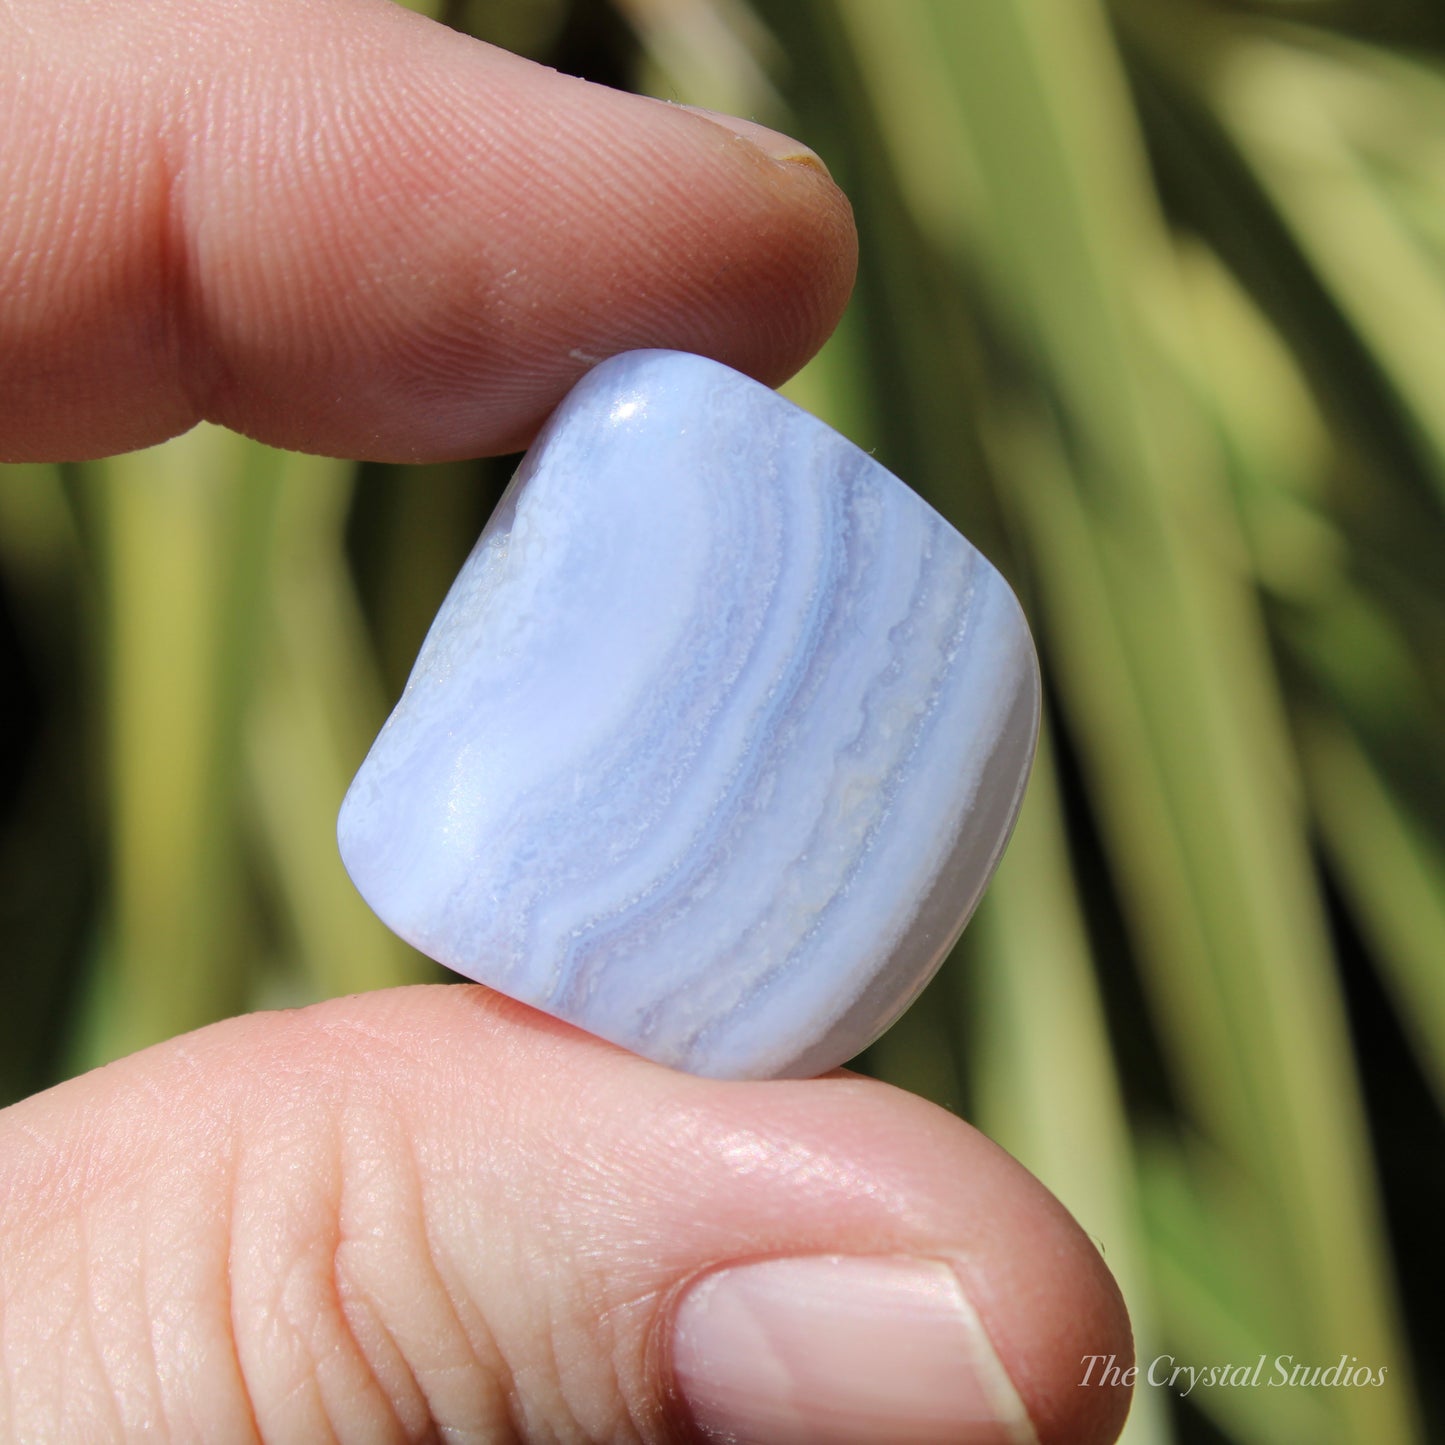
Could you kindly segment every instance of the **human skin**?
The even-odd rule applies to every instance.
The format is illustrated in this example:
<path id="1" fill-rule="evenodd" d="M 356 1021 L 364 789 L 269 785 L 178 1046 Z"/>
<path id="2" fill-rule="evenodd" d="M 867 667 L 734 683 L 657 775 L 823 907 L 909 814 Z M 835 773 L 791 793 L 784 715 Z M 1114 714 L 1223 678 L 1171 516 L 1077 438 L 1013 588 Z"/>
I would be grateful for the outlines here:
<path id="1" fill-rule="evenodd" d="M 1111 1441 L 1128 1407 L 1125 1388 L 1079 1386 L 1085 1355 L 1132 1356 L 1126 1311 L 1094 1245 L 1028 1172 L 960 1119 L 888 1086 L 846 1074 L 798 1082 L 718 1083 L 671 1073 L 480 989 L 462 986 L 392 991 L 228 1022 L 164 1044 L 30 1099 L 0 1115 L 0 1438 L 29 1441 L 599 1440 Z M 834 326 L 851 286 L 856 246 L 849 207 L 816 159 L 793 141 L 555 75 L 374 0 L 0 0 L 0 420 L 0 458 L 73 460 L 155 443 L 206 417 L 280 446 L 366 459 L 433 461 L 519 447 L 591 360 L 639 345 L 698 350 L 775 383 L 803 364 Z"/>

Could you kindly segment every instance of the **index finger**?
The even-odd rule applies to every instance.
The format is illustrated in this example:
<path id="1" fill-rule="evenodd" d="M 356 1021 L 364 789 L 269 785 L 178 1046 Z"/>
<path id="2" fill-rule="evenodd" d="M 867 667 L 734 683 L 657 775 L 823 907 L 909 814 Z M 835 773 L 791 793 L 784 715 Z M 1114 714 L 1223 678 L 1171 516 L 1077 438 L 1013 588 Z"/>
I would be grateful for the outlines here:
<path id="1" fill-rule="evenodd" d="M 747 139 L 695 113 L 563 76 L 447 30 L 380 0 L 277 0 L 245 4 L 163 0 L 145 6 L 18 0 L 0 15 L 0 46 L 18 79 L 0 92 L 0 189 L 11 199 L 0 216 L 0 459 L 79 459 L 151 444 L 207 418 L 283 447 L 377 460 L 435 460 L 519 448 L 578 375 L 600 357 L 642 345 L 699 351 L 774 383 L 798 368 L 832 330 L 852 285 L 856 246 L 849 205 L 807 148 L 744 126 Z"/>

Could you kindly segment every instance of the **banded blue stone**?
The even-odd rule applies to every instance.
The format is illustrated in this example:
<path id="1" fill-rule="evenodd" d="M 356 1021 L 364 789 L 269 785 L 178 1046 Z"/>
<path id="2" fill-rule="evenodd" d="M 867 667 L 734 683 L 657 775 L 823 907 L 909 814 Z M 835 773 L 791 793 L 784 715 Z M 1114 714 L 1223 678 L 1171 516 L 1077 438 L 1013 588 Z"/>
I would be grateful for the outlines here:
<path id="1" fill-rule="evenodd" d="M 745 1078 L 815 1075 L 849 1059 L 892 1023 L 932 975 L 970 916 L 1014 825 L 1036 742 L 1040 684 L 1022 609 L 993 566 L 918 496 L 850 442 L 763 386 L 715 362 L 682 353 L 644 350 L 610 358 L 583 377 L 535 441 L 436 617 L 403 695 L 345 797 L 338 828 L 342 855 L 357 888 L 391 929 L 448 967 L 662 1063 L 703 1075 Z"/>

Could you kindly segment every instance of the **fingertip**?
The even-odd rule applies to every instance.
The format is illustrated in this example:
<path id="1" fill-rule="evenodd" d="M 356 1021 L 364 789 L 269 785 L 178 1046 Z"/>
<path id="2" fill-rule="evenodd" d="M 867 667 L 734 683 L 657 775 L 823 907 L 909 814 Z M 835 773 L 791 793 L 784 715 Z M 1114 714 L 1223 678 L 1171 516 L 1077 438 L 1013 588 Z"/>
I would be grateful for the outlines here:
<path id="1" fill-rule="evenodd" d="M 536 1436 L 597 1439 L 634 1431 L 654 1439 L 678 1408 L 711 1438 L 900 1445 L 1110 1441 L 1122 1423 L 1128 1395 L 1117 1387 L 1081 1388 L 1081 1355 L 1128 1357 L 1128 1325 L 1118 1293 L 1092 1243 L 1022 1166 L 965 1124 L 918 1099 L 854 1075 L 807 1081 L 724 1083 L 675 1074 L 475 986 L 430 986 L 365 995 L 287 1013 L 249 1016 L 155 1048 L 16 1108 L 7 1142 L 21 1162 L 0 1252 L 6 1295 L 54 1337 L 94 1338 L 95 1318 L 66 1301 L 144 1297 L 165 1302 L 169 1332 L 141 1313 L 103 1321 L 133 1353 L 126 1406 L 135 1411 L 153 1374 L 174 1389 L 156 1409 L 199 1438 L 249 1408 L 278 1436 L 312 1439 L 372 1428 L 391 1411 L 417 1433 L 506 1436 L 523 1410 Z M 116 1387 L 117 1378 L 50 1369 L 61 1350 L 33 1358 L 38 1402 Z M 71 1247 L 80 1230 L 106 1247 L 89 1252 Z"/>
<path id="2" fill-rule="evenodd" d="M 187 0 L 160 0 L 91 37 L 38 10 L 12 106 L 32 119 L 0 166 L 27 203 L 13 208 L 0 333 L 0 451 L 15 459 L 83 458 L 151 444 L 205 417 L 280 447 L 388 462 L 443 460 L 521 448 L 584 370 L 614 352 L 650 346 L 701 352 L 774 385 L 798 369 L 830 334 L 851 292 L 857 246 L 848 202 L 804 149 L 789 158 L 688 111 L 556 74 L 387 5 L 361 0 L 271 0 L 266 6 L 198 6 Z"/>
<path id="3" fill-rule="evenodd" d="M 1106 1445 L 1122 1431 L 1131 1403 L 1132 1331 L 1124 1299 L 1097 1245 L 1046 1188 L 1005 1151 L 967 1124 L 918 1098 L 841 1070 L 825 1079 L 786 1084 L 736 1085 L 711 1100 L 731 1105 L 734 1129 L 749 1089 L 760 1127 L 787 1139 L 815 1141 L 803 1160 L 791 1156 L 786 1174 L 804 1177 L 815 1200 L 828 1179 L 830 1242 L 794 1232 L 813 1252 L 736 1270 L 726 1299 L 717 1280 L 706 1285 L 711 1307 L 678 1314 L 685 1392 L 713 1436 L 760 1411 L 756 1439 L 794 1439 L 765 1417 L 782 1393 L 790 1408 L 810 1400 L 813 1424 L 829 1420 L 827 1401 L 848 1401 L 856 1430 L 826 1439 Z M 832 1258 L 840 1242 L 888 1243 L 884 1256 L 862 1249 Z M 748 1340 L 766 1339 L 768 1356 L 749 1368 Z M 791 1342 L 787 1374 L 779 1379 L 778 1348 Z M 717 1335 L 698 1334 L 699 1320 L 718 1315 Z M 881 1229 L 876 1211 L 892 1215 L 900 1227 Z"/>
<path id="4" fill-rule="evenodd" d="M 1128 1312 L 1118 1285 L 1093 1240 L 1039 1182 L 1011 1160 L 1010 1197 L 998 1199 L 998 1210 L 1010 1235 L 1008 1248 L 982 1255 L 966 1254 L 954 1261 L 1001 1364 L 1023 1404 L 1040 1445 L 1108 1445 L 1121 1433 L 1132 1399 L 1133 1336 Z"/>
<path id="5" fill-rule="evenodd" d="M 1131 1402 L 1132 1331 L 1125 1302 L 1098 1245 L 1034 1176 L 977 1130 L 921 1099 L 844 1070 L 816 1080 L 720 1083 L 666 1070 L 480 986 L 456 985 L 365 996 L 311 1010 L 336 1045 L 338 1033 L 360 1040 L 366 1071 L 384 1075 L 383 1092 L 424 1134 L 483 1105 L 469 1078 L 493 1081 L 486 1112 L 527 1120 L 560 1159 L 590 1158 L 585 1194 L 647 1225 L 611 1255 L 605 1290 L 662 1296 L 645 1343 L 658 1406 L 705 1439 L 956 1442 L 972 1445 L 1107 1445 L 1121 1433 Z M 548 1194 L 577 1182 L 542 1168 Z"/>
<path id="6" fill-rule="evenodd" d="M 546 170 L 553 205 L 570 214 L 547 221 L 534 202 L 535 234 L 499 234 L 490 245 L 509 248 L 483 262 L 497 280 L 480 321 L 463 308 L 436 317 L 437 332 L 464 324 L 462 336 L 445 335 L 437 353 L 463 365 L 429 381 L 432 406 L 422 435 L 389 460 L 442 459 L 525 448 L 562 397 L 591 367 L 617 353 L 653 347 L 702 354 L 775 387 L 796 373 L 830 337 L 851 298 L 859 256 L 852 205 L 813 152 L 801 144 L 760 145 L 756 126 L 557 75 L 554 117 L 566 130 L 546 161 L 530 157 L 512 162 L 523 172 Z M 512 136 L 516 157 L 525 157 L 531 138 Z M 469 276 L 442 294 L 461 295 L 474 280 Z M 460 260 L 463 271 L 476 269 L 474 256 Z M 560 254 L 554 238 L 572 232 Z"/>

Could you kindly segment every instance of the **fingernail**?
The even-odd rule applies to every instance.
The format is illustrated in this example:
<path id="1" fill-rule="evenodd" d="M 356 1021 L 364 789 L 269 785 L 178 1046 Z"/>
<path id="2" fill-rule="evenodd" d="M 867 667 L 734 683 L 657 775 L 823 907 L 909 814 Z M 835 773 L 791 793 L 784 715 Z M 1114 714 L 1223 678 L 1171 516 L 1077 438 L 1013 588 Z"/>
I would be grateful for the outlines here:
<path id="1" fill-rule="evenodd" d="M 706 1275 L 683 1295 L 675 1317 L 672 1347 L 673 1376 L 703 1438 L 738 1445 L 878 1445 L 882 1440 L 894 1445 L 1038 1445 L 1028 1414 L 952 1269 L 939 1262 L 887 1257 L 822 1256 L 760 1261 Z"/>
<path id="2" fill-rule="evenodd" d="M 748 143 L 774 160 L 811 166 L 828 175 L 827 167 L 815 152 L 795 139 L 748 120 L 692 105 L 678 105 L 677 108 L 702 117 L 729 131 L 736 137 Z"/>

